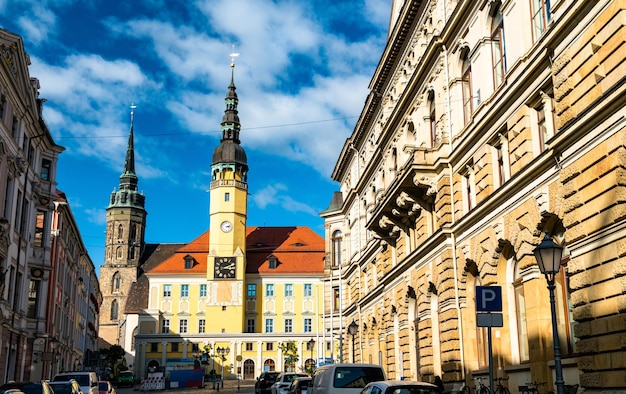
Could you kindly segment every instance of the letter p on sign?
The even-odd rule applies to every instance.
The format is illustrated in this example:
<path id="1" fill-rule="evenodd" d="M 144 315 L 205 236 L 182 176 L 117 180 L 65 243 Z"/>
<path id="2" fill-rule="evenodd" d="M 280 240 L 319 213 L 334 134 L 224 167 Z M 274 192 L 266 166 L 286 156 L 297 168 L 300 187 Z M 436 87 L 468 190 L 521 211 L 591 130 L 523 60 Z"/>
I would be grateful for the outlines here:
<path id="1" fill-rule="evenodd" d="M 502 295 L 500 286 L 476 286 L 476 312 L 502 312 Z"/>

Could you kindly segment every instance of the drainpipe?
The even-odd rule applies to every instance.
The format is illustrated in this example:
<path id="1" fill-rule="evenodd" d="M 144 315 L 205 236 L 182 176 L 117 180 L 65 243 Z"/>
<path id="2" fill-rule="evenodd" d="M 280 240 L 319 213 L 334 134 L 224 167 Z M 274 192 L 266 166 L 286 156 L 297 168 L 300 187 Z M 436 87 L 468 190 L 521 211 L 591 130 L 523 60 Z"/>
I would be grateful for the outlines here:
<path id="1" fill-rule="evenodd" d="M 454 232 L 451 232 L 452 250 L 454 281 L 455 303 L 455 308 L 457 312 L 459 329 L 460 363 L 462 367 L 461 374 L 463 381 L 465 381 L 466 374 L 464 358 L 463 323 L 459 299 L 458 259 L 456 249 L 456 237 Z M 446 125 L 448 131 L 450 152 L 452 152 L 453 146 L 452 141 L 451 112 L 450 80 L 449 73 L 448 51 L 445 44 L 442 44 L 444 58 L 446 83 L 448 84 L 446 91 L 447 96 L 446 101 L 447 120 Z M 455 223 L 455 213 L 453 186 L 453 169 L 451 163 L 448 163 L 450 182 L 451 222 Z"/>

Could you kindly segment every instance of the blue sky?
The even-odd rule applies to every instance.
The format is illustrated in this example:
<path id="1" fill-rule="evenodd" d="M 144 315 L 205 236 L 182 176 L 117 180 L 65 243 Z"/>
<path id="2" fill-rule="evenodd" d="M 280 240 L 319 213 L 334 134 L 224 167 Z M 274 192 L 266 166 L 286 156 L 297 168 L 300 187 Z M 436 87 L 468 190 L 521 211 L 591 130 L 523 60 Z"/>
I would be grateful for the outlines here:
<path id="1" fill-rule="evenodd" d="M 329 178 L 344 141 L 350 135 L 366 100 L 367 88 L 385 44 L 391 4 L 389 0 L 287 0 L 143 0 L 121 1 L 95 0 L 0 0 L 0 26 L 23 37 L 25 48 L 31 59 L 30 74 L 41 82 L 40 96 L 47 99 L 43 115 L 57 143 L 66 148 L 58 163 L 58 188 L 66 193 L 84 241 L 97 268 L 103 263 L 105 212 L 110 192 L 118 186 L 126 149 L 131 103 L 135 103 L 135 154 L 139 187 L 146 196 L 147 221 L 146 242 L 189 242 L 208 228 L 209 187 L 212 152 L 219 142 L 221 120 L 225 107 L 224 100 L 230 80 L 232 44 L 237 52 L 235 75 L 241 124 L 241 142 L 248 155 L 249 181 L 248 225 L 307 225 L 323 236 L 323 222 L 318 213 L 326 208 L 339 185 Z"/>

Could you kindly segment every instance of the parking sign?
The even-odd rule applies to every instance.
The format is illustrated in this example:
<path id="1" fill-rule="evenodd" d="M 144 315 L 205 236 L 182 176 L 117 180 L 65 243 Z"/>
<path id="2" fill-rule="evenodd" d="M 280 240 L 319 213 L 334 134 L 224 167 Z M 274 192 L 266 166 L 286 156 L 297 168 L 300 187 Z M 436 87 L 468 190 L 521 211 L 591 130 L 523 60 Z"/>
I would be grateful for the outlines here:
<path id="1" fill-rule="evenodd" d="M 476 312 L 502 312 L 502 294 L 500 286 L 476 286 Z"/>

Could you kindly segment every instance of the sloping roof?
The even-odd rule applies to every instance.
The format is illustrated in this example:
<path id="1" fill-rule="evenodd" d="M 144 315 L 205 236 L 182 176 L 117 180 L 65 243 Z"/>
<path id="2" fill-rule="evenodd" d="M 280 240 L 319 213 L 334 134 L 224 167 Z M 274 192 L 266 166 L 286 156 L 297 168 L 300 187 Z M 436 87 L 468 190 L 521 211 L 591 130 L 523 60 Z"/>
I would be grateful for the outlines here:
<path id="1" fill-rule="evenodd" d="M 126 303 L 124 309 L 125 314 L 138 313 L 140 310 L 148 307 L 148 301 L 149 283 L 148 278 L 143 274 L 156 266 L 176 252 L 183 244 L 146 244 L 140 260 L 140 266 L 137 281 L 132 283 L 129 293 L 126 299 Z"/>
<path id="2" fill-rule="evenodd" d="M 246 265 L 246 274 L 276 275 L 301 274 L 324 274 L 324 239 L 308 227 L 302 226 L 276 227 L 256 227 L 252 226 L 247 228 Z M 209 230 L 189 243 L 181 246 L 173 253 L 162 259 L 160 263 L 150 267 L 145 267 L 145 272 L 152 274 L 206 274 L 208 256 L 210 248 L 209 241 Z M 189 256 L 195 260 L 194 267 L 185 270 L 185 260 Z M 272 255 L 277 258 L 278 264 L 275 268 L 269 269 L 269 259 Z"/>

